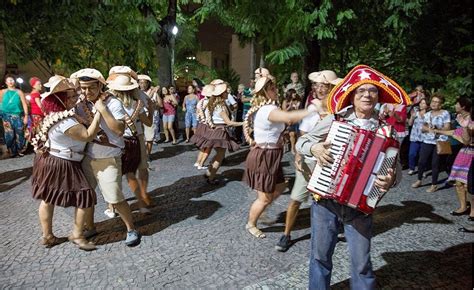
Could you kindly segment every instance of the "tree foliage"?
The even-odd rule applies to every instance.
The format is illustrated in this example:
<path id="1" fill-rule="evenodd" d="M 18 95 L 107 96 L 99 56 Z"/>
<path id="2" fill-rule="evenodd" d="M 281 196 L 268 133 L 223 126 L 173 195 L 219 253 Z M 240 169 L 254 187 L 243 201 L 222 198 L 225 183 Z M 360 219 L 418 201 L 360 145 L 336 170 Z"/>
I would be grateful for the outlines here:
<path id="1" fill-rule="evenodd" d="M 1 28 L 6 40 L 8 55 L 13 62 L 25 62 L 31 60 L 41 60 L 36 64 L 51 73 L 68 73 L 81 67 L 92 66 L 105 71 L 112 65 L 127 64 L 142 72 L 155 76 L 163 61 L 160 57 L 160 47 L 167 47 L 169 41 L 170 3 L 176 2 L 176 22 L 180 28 L 176 44 L 176 58 L 175 71 L 206 79 L 217 76 L 216 72 L 186 58 L 200 49 L 196 35 L 198 25 L 210 18 L 216 18 L 234 30 L 242 43 L 253 42 L 262 53 L 264 61 L 281 82 L 287 81 L 290 71 L 298 71 L 305 75 L 318 69 L 332 69 L 342 76 L 354 66 L 361 63 L 373 66 L 392 77 L 408 90 L 417 84 L 423 84 L 427 89 L 443 91 L 452 100 L 459 94 L 472 95 L 472 1 L 412 0 L 342 0 L 338 1 L 322 0 L 281 0 L 277 1 L 253 0 L 106 0 L 57 1 L 47 0 L 40 1 L 11 0 L 2 2 L 0 13 Z"/>
<path id="2" fill-rule="evenodd" d="M 239 35 L 242 41 L 255 41 L 260 47 L 270 68 L 280 81 L 287 81 L 290 71 L 296 70 L 308 74 L 309 70 L 332 69 L 342 76 L 354 66 L 361 63 L 373 66 L 397 80 L 408 90 L 417 84 L 443 91 L 452 101 L 456 95 L 464 94 L 468 95 L 472 94 L 472 5 L 470 1 L 384 0 L 332 1 L 292 0 L 270 1 L 234 0 L 210 0 L 205 2 L 196 15 L 197 20 L 203 21 L 209 17 L 217 17 L 226 25 L 231 26 Z M 310 66 L 304 65 L 313 62 Z"/>

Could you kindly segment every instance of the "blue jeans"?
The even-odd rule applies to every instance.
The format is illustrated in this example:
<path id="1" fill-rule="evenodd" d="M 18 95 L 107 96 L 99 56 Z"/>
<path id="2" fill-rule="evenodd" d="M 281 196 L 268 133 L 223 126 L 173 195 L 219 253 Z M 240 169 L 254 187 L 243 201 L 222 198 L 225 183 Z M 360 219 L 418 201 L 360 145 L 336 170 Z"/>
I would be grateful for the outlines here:
<path id="1" fill-rule="evenodd" d="M 313 202 L 311 210 L 311 251 L 309 272 L 309 289 L 330 289 L 331 276 L 333 265 L 332 258 L 337 241 L 338 227 L 342 223 L 344 227 L 344 231 L 348 246 L 351 262 L 351 279 L 350 281 L 351 289 L 375 289 L 375 276 L 373 272 L 370 257 L 370 248 L 372 232 L 372 215 L 366 215 L 354 209 L 338 204 L 331 200 L 321 200 L 319 203 Z"/>
<path id="2" fill-rule="evenodd" d="M 409 153 L 409 169 L 411 170 L 415 170 L 417 163 L 418 163 L 419 153 L 421 146 L 422 142 L 420 141 L 413 141 L 415 142 L 410 142 Z"/>
<path id="3" fill-rule="evenodd" d="M 190 111 L 186 111 L 185 118 L 185 128 L 196 128 L 197 126 L 198 121 L 197 120 L 197 113 Z"/>

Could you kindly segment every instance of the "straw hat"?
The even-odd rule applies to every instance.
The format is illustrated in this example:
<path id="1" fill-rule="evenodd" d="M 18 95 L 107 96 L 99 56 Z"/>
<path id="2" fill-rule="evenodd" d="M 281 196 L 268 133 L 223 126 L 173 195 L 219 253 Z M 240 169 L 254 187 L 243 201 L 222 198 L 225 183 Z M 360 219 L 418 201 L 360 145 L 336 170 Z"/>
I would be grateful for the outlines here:
<path id="1" fill-rule="evenodd" d="M 138 80 L 145 80 L 150 82 L 151 84 L 152 80 L 148 75 L 141 74 L 139 75 L 138 76 Z"/>
<path id="2" fill-rule="evenodd" d="M 223 84 L 224 82 L 224 81 L 220 79 L 216 79 L 212 81 L 211 80 L 210 84 L 213 85 Z"/>
<path id="3" fill-rule="evenodd" d="M 129 67 L 127 66 L 113 66 L 109 71 L 109 76 L 107 80 L 109 81 L 109 78 L 116 74 L 121 74 L 130 75 L 133 79 L 138 80 L 138 76 L 136 72 Z"/>
<path id="4" fill-rule="evenodd" d="M 76 79 L 87 78 L 94 79 L 105 85 L 107 85 L 107 84 L 104 77 L 103 76 L 98 70 L 90 68 L 84 68 L 86 69 L 82 69 L 74 73 L 69 77 L 72 78 L 78 78 Z"/>
<path id="5" fill-rule="evenodd" d="M 256 78 L 260 78 L 262 77 L 269 76 L 270 74 L 269 70 L 265 68 L 257 68 L 254 73 L 256 76 Z"/>
<path id="6" fill-rule="evenodd" d="M 120 91 L 127 91 L 132 90 L 138 87 L 138 83 L 131 76 L 122 74 L 119 74 L 111 81 L 108 82 L 108 88 L 113 90 Z"/>
<path id="7" fill-rule="evenodd" d="M 214 85 L 208 84 L 210 85 L 205 85 L 202 90 L 201 93 L 202 96 L 208 97 L 212 96 L 212 94 L 214 90 Z"/>
<path id="8" fill-rule="evenodd" d="M 51 95 L 56 93 L 65 91 L 70 90 L 75 90 L 75 86 L 66 78 L 62 76 L 58 75 L 57 75 L 50 77 L 50 78 L 47 83 L 43 84 L 45 85 L 43 86 L 49 90 L 41 95 L 41 100 L 42 100 Z"/>
<path id="9" fill-rule="evenodd" d="M 330 70 L 322 70 L 324 71 L 314 72 L 309 74 L 308 77 L 309 80 L 314 83 L 321 83 L 326 84 L 337 85 L 343 79 L 338 78 L 335 72 Z"/>
<path id="10" fill-rule="evenodd" d="M 254 91 L 253 89 L 253 94 L 256 94 L 262 90 L 269 81 L 275 82 L 275 78 L 271 75 L 266 75 L 268 76 L 261 77 L 256 81 Z"/>
<path id="11" fill-rule="evenodd" d="M 219 83 L 214 86 L 214 89 L 212 93 L 213 96 L 219 96 L 225 92 L 227 91 L 227 87 L 228 87 L 226 83 Z"/>

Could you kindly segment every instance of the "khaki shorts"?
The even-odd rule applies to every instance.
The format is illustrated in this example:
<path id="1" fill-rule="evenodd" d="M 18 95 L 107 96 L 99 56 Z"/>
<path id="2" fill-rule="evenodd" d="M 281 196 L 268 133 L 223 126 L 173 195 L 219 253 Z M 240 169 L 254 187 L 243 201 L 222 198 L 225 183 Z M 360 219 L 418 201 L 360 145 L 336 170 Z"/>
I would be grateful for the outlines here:
<path id="1" fill-rule="evenodd" d="M 295 170 L 295 179 L 293 187 L 291 193 L 290 198 L 295 201 L 302 203 L 307 201 L 310 194 L 307 188 L 308 183 L 311 177 L 310 169 L 307 166 L 303 161 L 302 166 L 305 172 L 301 172 L 297 170 Z"/>
<path id="2" fill-rule="evenodd" d="M 148 167 L 147 161 L 148 157 L 145 140 L 143 134 L 137 136 L 139 141 L 140 149 L 140 162 L 138 168 L 137 168 L 138 170 L 143 169 L 147 169 Z"/>
<path id="3" fill-rule="evenodd" d="M 152 126 L 148 126 L 144 125 L 144 133 L 145 141 L 150 142 L 152 142 L 154 139 L 156 125 L 154 123 Z"/>
<path id="4" fill-rule="evenodd" d="M 93 159 L 88 156 L 86 156 L 81 163 L 85 176 L 91 187 L 95 189 L 98 185 L 105 201 L 111 204 L 116 204 L 125 200 L 122 190 L 122 183 L 121 160 L 121 156 L 107 158 Z"/>

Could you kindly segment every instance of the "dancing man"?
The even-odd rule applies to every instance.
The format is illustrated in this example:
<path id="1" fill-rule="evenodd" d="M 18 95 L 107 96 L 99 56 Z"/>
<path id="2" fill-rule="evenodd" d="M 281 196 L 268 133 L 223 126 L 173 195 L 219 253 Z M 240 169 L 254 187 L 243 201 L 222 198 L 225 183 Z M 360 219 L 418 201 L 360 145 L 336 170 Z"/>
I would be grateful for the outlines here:
<path id="1" fill-rule="evenodd" d="M 127 236 L 125 242 L 127 246 L 134 246 L 140 243 L 140 235 L 135 229 L 130 208 L 124 196 L 122 189 L 122 180 L 121 159 L 122 151 L 125 146 L 123 135 L 125 128 L 125 121 L 126 113 L 120 101 L 115 97 L 111 95 L 107 95 L 104 91 L 106 84 L 105 80 L 100 72 L 94 69 L 87 68 L 79 71 L 73 74 L 74 78 L 78 78 L 82 92 L 81 98 L 76 107 L 78 114 L 88 122 L 92 121 L 93 113 L 96 109 L 101 114 L 100 129 L 101 129 L 94 140 L 88 144 L 85 157 L 82 162 L 82 167 L 88 181 L 92 188 L 99 186 L 101 192 L 106 202 L 113 205 L 119 214 L 127 229 Z M 87 230 L 84 236 L 89 237 L 97 233 L 94 226 L 94 216 L 92 214 L 87 217 L 86 222 Z M 98 105 L 94 105 L 100 97 L 103 101 Z"/>
<path id="2" fill-rule="evenodd" d="M 297 152 L 295 158 L 295 179 L 290 198 L 291 200 L 286 213 L 285 229 L 284 233 L 275 247 L 276 250 L 284 252 L 290 247 L 292 243 L 290 235 L 296 219 L 300 207 L 303 202 L 308 200 L 310 195 L 307 189 L 308 182 L 315 165 L 315 157 L 310 157 L 306 158 Z M 316 91 L 316 99 L 307 108 L 316 110 L 317 112 L 304 118 L 299 126 L 301 136 L 312 130 L 320 120 L 328 115 L 327 101 L 327 97 L 330 91 L 340 80 L 334 72 L 329 70 L 311 73 L 308 77 Z"/>

